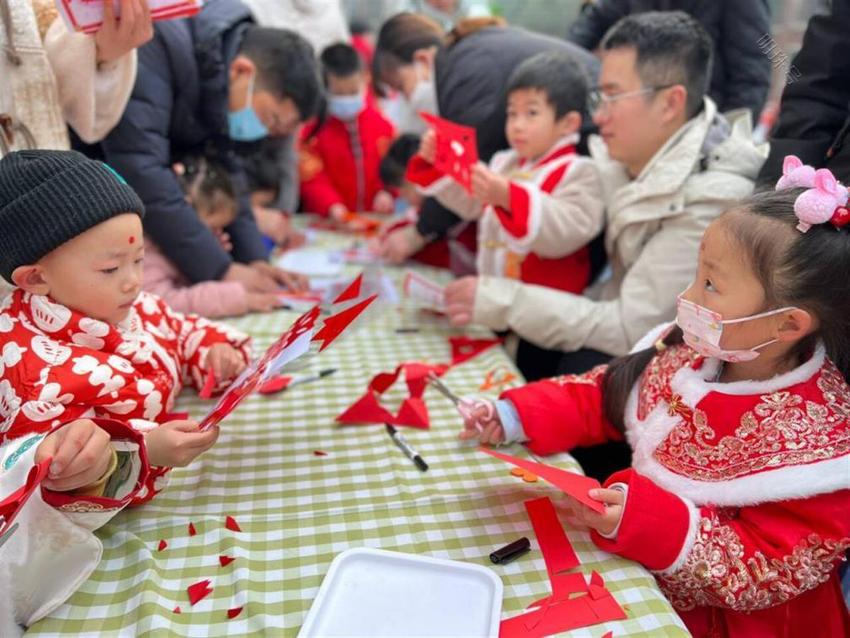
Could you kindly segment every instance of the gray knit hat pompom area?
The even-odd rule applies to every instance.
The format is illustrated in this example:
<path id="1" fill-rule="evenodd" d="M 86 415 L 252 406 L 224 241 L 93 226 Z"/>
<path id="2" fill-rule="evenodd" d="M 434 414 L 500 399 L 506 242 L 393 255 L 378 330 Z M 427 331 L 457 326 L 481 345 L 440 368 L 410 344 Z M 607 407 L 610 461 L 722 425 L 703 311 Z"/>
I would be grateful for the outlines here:
<path id="1" fill-rule="evenodd" d="M 75 151 L 26 150 L 11 153 L 0 159 L 0 275 L 10 283 L 13 271 L 20 266 L 33 264 L 56 248 L 91 228 L 120 214 L 135 213 L 144 217 L 144 206 L 137 194 L 118 173 L 102 162 L 90 159 Z"/>

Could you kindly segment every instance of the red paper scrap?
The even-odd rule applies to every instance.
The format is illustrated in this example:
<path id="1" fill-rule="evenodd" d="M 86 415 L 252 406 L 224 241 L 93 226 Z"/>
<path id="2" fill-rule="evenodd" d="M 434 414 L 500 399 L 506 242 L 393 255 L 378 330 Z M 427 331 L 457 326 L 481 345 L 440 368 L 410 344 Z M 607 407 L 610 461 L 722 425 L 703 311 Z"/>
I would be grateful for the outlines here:
<path id="1" fill-rule="evenodd" d="M 316 456 L 326 456 L 329 454 L 328 453 L 321 450 L 314 450 L 313 454 Z"/>
<path id="2" fill-rule="evenodd" d="M 158 546 L 158 551 L 162 551 L 167 548 L 168 544 L 165 540 L 160 540 Z"/>
<path id="3" fill-rule="evenodd" d="M 332 303 L 335 304 L 355 299 L 360 297 L 363 276 L 362 272 L 343 292 L 342 291 Z"/>
<path id="4" fill-rule="evenodd" d="M 475 357 L 479 354 L 492 347 L 502 343 L 500 339 L 475 339 L 465 336 L 449 337 L 449 341 L 451 349 L 452 365 L 457 365 Z"/>
<path id="5" fill-rule="evenodd" d="M 188 525 L 188 532 L 190 536 L 195 536 L 197 533 L 196 529 L 193 523 L 191 521 Z"/>
<path id="6" fill-rule="evenodd" d="M 475 128 L 461 125 L 425 112 L 420 112 L 420 116 L 433 128 L 436 134 L 436 155 L 434 165 L 437 169 L 449 175 L 471 192 L 471 174 L 473 166 L 478 162 L 477 137 Z"/>
<path id="7" fill-rule="evenodd" d="M 594 570 L 591 575 L 591 579 L 589 587 L 589 594 L 593 600 L 598 600 L 604 597 L 607 592 L 603 579 L 599 573 Z"/>
<path id="8" fill-rule="evenodd" d="M 610 631 L 608 632 L 601 637 L 603 638 L 613 638 L 613 631 Z"/>
<path id="9" fill-rule="evenodd" d="M 242 531 L 240 527 L 236 521 L 233 517 L 228 515 L 226 518 L 225 525 L 226 529 L 236 532 L 240 532 Z"/>
<path id="10" fill-rule="evenodd" d="M 216 379 L 214 373 L 212 369 L 210 369 L 207 374 L 207 376 L 204 384 L 198 396 L 202 399 L 210 399 L 216 384 Z"/>
<path id="11" fill-rule="evenodd" d="M 591 498 L 588 494 L 589 490 L 601 487 L 600 483 L 592 478 L 548 465 L 514 457 L 485 448 L 479 448 L 480 451 L 527 470 L 533 473 L 557 487 L 567 494 L 598 513 L 604 513 L 605 505 L 601 502 Z"/>
<path id="12" fill-rule="evenodd" d="M 178 614 L 182 613 L 180 606 L 176 606 L 173 610 L 173 613 Z"/>
<path id="13" fill-rule="evenodd" d="M 219 560 L 221 567 L 224 567 L 233 562 L 236 558 L 224 555 L 220 555 Z"/>
<path id="14" fill-rule="evenodd" d="M 212 580 L 207 579 L 198 582 L 188 587 L 187 590 L 190 602 L 193 606 L 198 602 L 210 594 L 214 590 L 210 585 Z"/>
<path id="15" fill-rule="evenodd" d="M 231 619 L 235 618 L 240 615 L 243 609 L 243 607 L 241 606 L 239 607 L 232 608 L 227 610 L 227 616 L 230 620 Z"/>
<path id="16" fill-rule="evenodd" d="M 292 382 L 293 376 L 278 375 L 272 377 L 266 381 L 257 386 L 257 392 L 261 394 L 266 395 L 277 393 L 285 389 Z"/>
<path id="17" fill-rule="evenodd" d="M 560 573 L 574 569 L 579 566 L 580 562 L 559 520 L 551 500 L 547 496 L 523 502 L 531 522 L 547 567 L 547 571 L 550 577 Z"/>

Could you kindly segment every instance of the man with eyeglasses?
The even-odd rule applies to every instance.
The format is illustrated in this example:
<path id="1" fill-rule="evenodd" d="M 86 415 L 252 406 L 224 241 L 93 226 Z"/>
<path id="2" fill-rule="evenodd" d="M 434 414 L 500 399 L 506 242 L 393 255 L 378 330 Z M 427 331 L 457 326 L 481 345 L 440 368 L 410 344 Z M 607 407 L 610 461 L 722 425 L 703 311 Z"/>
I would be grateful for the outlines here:
<path id="1" fill-rule="evenodd" d="M 601 135 L 590 139 L 590 152 L 600 169 L 606 207 L 605 245 L 610 268 L 582 296 L 512 281 L 495 283 L 481 276 L 464 300 L 446 299 L 449 306 L 469 303 L 472 320 L 498 330 L 511 330 L 542 348 L 568 353 L 561 360 L 558 373 L 582 373 L 614 356 L 625 354 L 650 328 L 674 318 L 676 297 L 694 278 L 696 256 L 702 233 L 711 220 L 734 202 L 750 193 L 767 150 L 756 149 L 751 140 L 750 112 L 742 110 L 727 119 L 718 114 L 714 103 L 706 96 L 712 56 L 711 41 L 700 25 L 684 12 L 651 12 L 625 17 L 608 32 L 601 46 L 602 66 L 597 89 L 592 92 L 588 106 Z"/>

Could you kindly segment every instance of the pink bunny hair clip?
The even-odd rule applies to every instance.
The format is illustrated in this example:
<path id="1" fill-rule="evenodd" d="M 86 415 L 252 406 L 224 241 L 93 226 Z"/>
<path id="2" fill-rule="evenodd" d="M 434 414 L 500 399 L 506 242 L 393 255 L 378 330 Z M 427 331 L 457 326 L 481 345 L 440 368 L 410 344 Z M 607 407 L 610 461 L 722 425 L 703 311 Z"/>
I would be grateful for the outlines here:
<path id="1" fill-rule="evenodd" d="M 813 225 L 829 222 L 838 229 L 850 222 L 850 211 L 847 207 L 848 199 L 848 189 L 838 182 L 829 169 L 817 169 L 803 164 L 798 157 L 791 155 L 785 157 L 783 164 L 783 174 L 776 184 L 776 190 L 783 190 L 796 187 L 803 187 L 808 189 L 798 196 L 794 204 L 794 210 L 799 222 L 796 228 L 805 234 Z"/>

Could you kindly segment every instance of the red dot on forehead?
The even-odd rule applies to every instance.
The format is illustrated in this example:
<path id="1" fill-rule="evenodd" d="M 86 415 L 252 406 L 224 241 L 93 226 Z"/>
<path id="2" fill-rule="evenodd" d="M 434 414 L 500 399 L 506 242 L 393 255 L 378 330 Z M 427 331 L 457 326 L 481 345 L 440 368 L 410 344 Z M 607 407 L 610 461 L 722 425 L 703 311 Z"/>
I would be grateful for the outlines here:
<path id="1" fill-rule="evenodd" d="M 128 243 L 131 244 L 135 243 L 135 238 L 134 236 L 130 236 L 128 240 Z"/>

